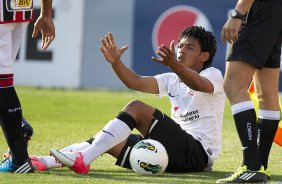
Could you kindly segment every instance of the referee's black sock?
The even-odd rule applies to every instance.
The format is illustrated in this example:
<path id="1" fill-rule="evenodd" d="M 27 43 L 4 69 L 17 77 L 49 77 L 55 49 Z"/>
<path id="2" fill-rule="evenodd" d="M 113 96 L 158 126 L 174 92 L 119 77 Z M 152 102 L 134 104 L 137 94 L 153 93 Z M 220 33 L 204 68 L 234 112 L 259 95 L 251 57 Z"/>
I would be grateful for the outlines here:
<path id="1" fill-rule="evenodd" d="M 259 118 L 258 121 L 258 129 L 259 137 L 258 135 L 259 141 L 259 151 L 262 163 L 266 169 L 268 166 L 268 161 L 269 155 L 272 145 L 277 129 L 278 128 L 279 120 L 275 120 L 263 119 Z M 277 112 L 280 114 L 280 113 L 278 110 Z"/>
<path id="2" fill-rule="evenodd" d="M 260 157 L 257 144 L 257 131 L 256 118 L 256 114 L 252 104 L 252 102 L 241 102 L 243 103 L 236 104 L 232 106 L 232 111 L 235 122 L 236 128 L 241 142 L 243 153 L 243 165 L 247 165 L 248 169 L 256 171 L 260 169 L 261 163 Z"/>
<path id="3" fill-rule="evenodd" d="M 14 164 L 19 165 L 23 164 L 28 157 L 27 148 L 24 137 L 21 125 L 22 117 L 22 113 L 21 106 L 13 85 L 13 78 L 12 80 L 13 75 L 0 75 L 0 122 L 1 126 L 9 147 L 12 153 L 13 161 Z"/>

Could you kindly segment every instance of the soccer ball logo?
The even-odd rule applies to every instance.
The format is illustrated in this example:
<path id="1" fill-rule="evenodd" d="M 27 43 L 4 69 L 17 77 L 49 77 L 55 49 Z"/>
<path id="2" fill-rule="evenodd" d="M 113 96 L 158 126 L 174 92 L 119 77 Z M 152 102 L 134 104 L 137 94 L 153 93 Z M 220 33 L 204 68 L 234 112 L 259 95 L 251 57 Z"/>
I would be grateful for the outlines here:
<path id="1" fill-rule="evenodd" d="M 150 139 L 146 139 L 138 142 L 133 148 L 130 154 L 130 158 L 129 158 L 132 169 L 137 173 L 143 175 L 155 175 L 160 174 L 164 172 L 168 164 L 168 156 L 165 147 L 159 142 L 155 140 Z"/>

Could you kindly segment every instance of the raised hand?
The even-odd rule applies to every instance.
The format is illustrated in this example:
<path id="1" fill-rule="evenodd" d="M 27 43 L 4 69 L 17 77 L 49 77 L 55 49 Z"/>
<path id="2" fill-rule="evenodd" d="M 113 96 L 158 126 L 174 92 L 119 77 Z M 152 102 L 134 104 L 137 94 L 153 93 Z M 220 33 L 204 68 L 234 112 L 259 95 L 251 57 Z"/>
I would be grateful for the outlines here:
<path id="1" fill-rule="evenodd" d="M 119 60 L 122 55 L 128 48 L 128 46 L 126 45 L 119 49 L 115 43 L 113 36 L 111 32 L 110 32 L 103 38 L 101 38 L 102 45 L 99 46 L 100 50 L 103 54 L 105 58 L 109 63 L 113 64 Z"/>
<path id="2" fill-rule="evenodd" d="M 170 66 L 176 62 L 177 62 L 176 54 L 174 46 L 175 42 L 174 39 L 170 44 L 170 48 L 169 48 L 166 46 L 162 44 L 158 49 L 157 54 L 158 56 L 159 54 L 160 58 L 152 57 L 152 61 L 153 60 L 166 66 Z"/>

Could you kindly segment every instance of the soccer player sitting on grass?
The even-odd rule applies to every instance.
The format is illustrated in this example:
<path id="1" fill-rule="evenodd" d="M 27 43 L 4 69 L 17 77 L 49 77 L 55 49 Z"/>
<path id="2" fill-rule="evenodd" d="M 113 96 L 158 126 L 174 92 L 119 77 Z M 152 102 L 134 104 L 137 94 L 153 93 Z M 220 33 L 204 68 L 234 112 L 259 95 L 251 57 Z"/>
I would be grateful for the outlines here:
<path id="1" fill-rule="evenodd" d="M 216 50 L 216 40 L 212 33 L 207 31 L 203 27 L 192 26 L 183 30 L 180 35 L 178 42 L 178 50 L 176 55 L 174 47 L 176 42 L 172 41 L 169 47 L 161 45 L 156 53 L 161 58 L 151 57 L 156 62 L 162 64 L 170 68 L 173 72 L 160 74 L 155 76 L 140 76 L 123 64 L 121 57 L 128 48 L 128 46 L 118 48 L 111 33 L 109 33 L 101 40 L 102 44 L 100 49 L 106 59 L 111 65 L 114 71 L 119 78 L 128 88 L 144 92 L 168 97 L 171 103 L 171 119 L 159 110 L 149 105 L 137 100 L 129 102 L 120 113 L 105 126 L 95 137 L 88 141 L 79 144 L 75 144 L 62 150 L 50 149 L 51 156 L 39 157 L 33 157 L 32 162 L 39 170 L 43 170 L 54 167 L 66 166 L 75 172 L 81 174 L 87 174 L 91 163 L 98 157 L 105 153 L 108 153 L 117 158 L 116 164 L 126 168 L 130 168 L 129 157 L 131 149 L 141 138 L 150 138 L 158 141 L 163 144 L 167 151 L 169 159 L 168 167 L 166 169 L 167 172 L 199 172 L 210 170 L 214 161 L 218 158 L 221 147 L 221 132 L 223 119 L 224 107 L 226 97 L 223 88 L 223 77 L 221 72 L 217 69 L 211 66 Z M 142 135 L 130 134 L 135 127 Z M 56 163 L 55 158 L 63 164 Z"/>

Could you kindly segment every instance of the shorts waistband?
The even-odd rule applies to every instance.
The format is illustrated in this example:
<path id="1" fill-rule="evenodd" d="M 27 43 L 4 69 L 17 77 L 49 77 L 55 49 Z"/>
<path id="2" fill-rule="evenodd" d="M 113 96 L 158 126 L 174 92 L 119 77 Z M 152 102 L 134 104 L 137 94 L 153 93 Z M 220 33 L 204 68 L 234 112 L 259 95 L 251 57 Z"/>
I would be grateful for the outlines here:
<path id="1" fill-rule="evenodd" d="M 1 74 L 0 77 L 0 88 L 3 88 L 13 86 L 13 74 Z"/>

